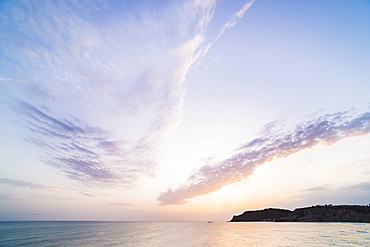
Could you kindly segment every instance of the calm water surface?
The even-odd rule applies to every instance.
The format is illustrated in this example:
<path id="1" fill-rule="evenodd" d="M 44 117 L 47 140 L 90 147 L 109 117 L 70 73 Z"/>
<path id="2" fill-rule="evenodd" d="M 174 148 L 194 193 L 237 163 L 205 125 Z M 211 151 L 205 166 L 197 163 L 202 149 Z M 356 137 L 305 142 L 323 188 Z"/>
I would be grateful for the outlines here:
<path id="1" fill-rule="evenodd" d="M 159 246 L 275 246 L 370 246 L 370 224 L 354 223 L 284 223 L 262 222 L 242 222 L 238 223 L 220 222 L 213 223 L 199 222 L 0 222 L 0 246 L 100 246 L 146 246 L 150 247 Z"/>

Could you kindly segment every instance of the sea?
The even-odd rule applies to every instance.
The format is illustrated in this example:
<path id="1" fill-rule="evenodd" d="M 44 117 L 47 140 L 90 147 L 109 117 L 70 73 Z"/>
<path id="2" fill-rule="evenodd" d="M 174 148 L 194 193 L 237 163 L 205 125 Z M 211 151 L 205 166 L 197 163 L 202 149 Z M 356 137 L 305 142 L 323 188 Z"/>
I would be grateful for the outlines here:
<path id="1" fill-rule="evenodd" d="M 218 246 L 222 247 L 233 246 L 332 246 L 370 246 L 370 223 L 314 223 L 302 222 L 296 223 L 288 222 L 188 222 L 76 222 L 58 221 L 60 222 L 43 221 L 45 222 L 0 222 L 0 246 L 29 246 L 33 247 L 44 246 L 87 246 L 91 247 L 118 246 L 160 247 L 167 246 Z"/>

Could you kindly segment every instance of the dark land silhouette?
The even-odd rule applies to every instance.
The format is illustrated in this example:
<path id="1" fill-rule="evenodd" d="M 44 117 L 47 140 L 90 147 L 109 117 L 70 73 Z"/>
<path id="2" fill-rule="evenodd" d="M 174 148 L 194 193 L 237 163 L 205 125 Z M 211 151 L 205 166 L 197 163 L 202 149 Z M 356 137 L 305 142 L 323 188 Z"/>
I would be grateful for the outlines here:
<path id="1" fill-rule="evenodd" d="M 262 221 L 285 222 L 361 222 L 370 223 L 370 205 L 363 206 L 361 205 L 338 205 L 334 206 L 330 204 L 328 205 L 319 205 L 302 208 L 298 208 L 292 211 L 287 209 L 271 208 L 261 210 L 251 211 L 245 211 L 243 214 L 235 216 L 229 222 L 241 222 Z"/>

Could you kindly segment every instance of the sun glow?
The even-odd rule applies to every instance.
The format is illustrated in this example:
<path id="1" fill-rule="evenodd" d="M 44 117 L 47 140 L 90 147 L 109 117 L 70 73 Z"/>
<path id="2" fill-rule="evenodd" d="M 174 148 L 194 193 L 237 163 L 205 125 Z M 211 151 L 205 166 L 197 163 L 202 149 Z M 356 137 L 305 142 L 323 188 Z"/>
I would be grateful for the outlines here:
<path id="1" fill-rule="evenodd" d="M 165 220 L 230 219 L 231 212 L 274 206 L 291 208 L 318 203 L 364 204 L 369 197 L 370 165 L 369 61 L 370 56 L 368 28 L 370 6 L 361 1 L 338 1 L 334 6 L 332 1 L 297 1 L 293 3 L 253 0 L 240 1 L 190 0 L 168 1 L 127 1 L 105 0 L 73 1 L 24 1 L 1 1 L 0 16 L 0 196 L 1 205 L 0 220 Z"/>

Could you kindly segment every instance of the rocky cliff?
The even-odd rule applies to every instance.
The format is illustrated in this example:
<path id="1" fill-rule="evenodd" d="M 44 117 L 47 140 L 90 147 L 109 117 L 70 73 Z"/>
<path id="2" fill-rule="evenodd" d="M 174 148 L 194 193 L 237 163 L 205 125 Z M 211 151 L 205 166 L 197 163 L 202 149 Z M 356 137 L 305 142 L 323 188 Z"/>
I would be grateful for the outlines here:
<path id="1" fill-rule="evenodd" d="M 247 211 L 245 212 L 241 215 L 237 216 L 233 216 L 231 222 L 246 221 L 274 221 L 277 219 L 288 217 L 288 215 L 292 213 L 292 211 L 283 209 L 278 209 L 271 208 L 262 210 L 254 211 Z"/>
<path id="2" fill-rule="evenodd" d="M 271 208 L 262 210 L 252 211 L 247 211 L 242 214 L 237 216 L 233 216 L 231 222 L 260 221 L 292 222 L 363 222 L 370 223 L 370 206 L 344 205 L 335 206 L 329 205 L 319 205 L 303 208 L 298 208 L 293 211 L 282 209 L 275 209 Z"/>

